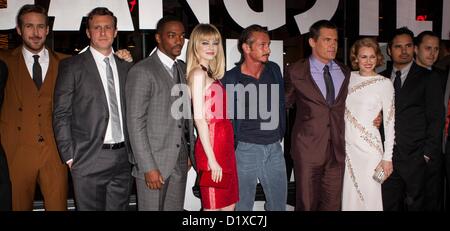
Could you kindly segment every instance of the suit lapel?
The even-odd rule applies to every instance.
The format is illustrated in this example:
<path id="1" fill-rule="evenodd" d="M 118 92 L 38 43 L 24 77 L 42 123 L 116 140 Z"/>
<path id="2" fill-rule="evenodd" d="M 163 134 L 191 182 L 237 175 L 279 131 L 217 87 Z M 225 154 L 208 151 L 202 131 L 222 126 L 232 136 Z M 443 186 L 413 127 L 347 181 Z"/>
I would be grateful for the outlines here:
<path id="1" fill-rule="evenodd" d="M 22 51 L 22 46 L 13 51 L 13 55 L 18 62 L 18 64 L 14 67 L 18 68 L 13 72 L 18 74 L 22 79 L 15 80 L 15 86 L 16 90 L 22 89 L 23 81 L 33 81 L 32 76 L 30 74 L 26 65 L 24 57 Z M 51 87 L 55 85 L 53 83 L 57 75 L 56 60 L 57 59 L 54 53 L 46 47 L 49 55 L 49 63 L 47 71 L 40 90 L 35 87 L 37 91 L 43 91 L 48 84 Z M 18 92 L 20 96 L 23 92 Z M 34 81 L 32 86 L 35 86 Z"/>
<path id="2" fill-rule="evenodd" d="M 350 75 L 350 74 L 348 70 L 344 65 L 335 61 L 335 62 L 340 68 L 344 76 L 344 81 L 343 81 L 338 94 L 336 97 L 335 104 L 341 100 L 341 98 L 346 97 L 347 95 L 347 91 Z"/>
<path id="3" fill-rule="evenodd" d="M 11 71 L 12 73 L 16 73 L 18 74 L 12 76 L 14 76 L 14 78 L 8 78 L 8 81 L 11 81 L 14 87 L 18 101 L 22 103 L 22 98 L 23 92 L 22 92 L 24 81 L 27 81 L 27 77 L 30 81 L 32 81 L 31 76 L 26 65 L 22 52 L 22 46 L 20 46 L 13 51 L 12 56 L 14 60 L 17 60 L 17 64 L 13 66 Z"/>
<path id="4" fill-rule="evenodd" d="M 117 68 L 120 87 L 120 91 L 122 92 L 122 86 L 125 86 L 125 84 L 127 72 L 126 72 L 127 70 L 123 61 L 119 59 L 115 54 L 114 56 Z M 122 96 L 122 93 L 121 94 Z"/>
<path id="5" fill-rule="evenodd" d="M 400 90 L 399 94 L 395 97 L 396 103 L 397 104 L 399 105 L 397 109 L 400 111 L 402 109 L 401 106 L 403 101 L 408 99 L 413 92 L 415 92 L 417 84 L 413 84 L 417 79 L 418 78 L 422 76 L 416 74 L 418 73 L 416 72 L 420 71 L 420 70 L 417 65 L 413 62 L 405 80 Z"/>
<path id="6" fill-rule="evenodd" d="M 420 70 L 417 65 L 413 62 L 409 71 L 406 79 L 401 88 L 400 92 L 405 89 L 410 85 L 410 82 L 412 82 L 419 76 L 415 74 L 419 71 L 421 71 Z"/>
<path id="7" fill-rule="evenodd" d="M 327 104 L 325 98 L 320 90 L 320 89 L 315 81 L 312 76 L 310 69 L 311 68 L 309 59 L 308 58 L 303 61 L 305 61 L 303 71 L 304 72 L 300 74 L 300 78 L 298 79 L 305 81 L 309 81 L 311 85 L 312 85 L 314 90 L 314 94 L 318 100 L 319 99 L 323 104 Z"/>
<path id="8" fill-rule="evenodd" d="M 310 59 L 305 59 L 304 67 L 302 71 L 304 72 L 301 74 L 299 79 L 304 80 L 309 80 L 314 89 L 314 92 L 316 96 L 323 104 L 327 104 L 325 97 L 320 90 L 316 82 L 313 78 L 310 70 L 311 66 L 309 60 Z M 341 100 L 346 97 L 347 92 L 346 89 L 348 85 L 350 73 L 346 70 L 345 66 L 335 61 L 335 62 L 340 68 L 344 76 L 344 79 L 340 88 L 337 95 L 336 96 L 334 105 L 335 105 Z"/>
<path id="9" fill-rule="evenodd" d="M 446 109 L 445 113 L 446 111 L 446 114 L 448 109 L 447 106 L 448 108 L 448 103 L 450 95 L 450 80 L 449 82 L 450 76 L 450 70 L 448 73 L 446 86 L 445 90 L 444 101 L 444 105 Z"/>
<path id="10" fill-rule="evenodd" d="M 411 84 L 417 76 L 416 75 L 417 70 L 418 72 L 418 68 L 416 68 L 416 65 L 413 61 L 413 63 L 411 66 L 407 76 L 404 82 L 403 83 L 399 93 L 395 95 L 396 109 L 400 109 L 399 107 L 400 103 L 398 102 L 403 99 L 403 95 L 407 95 L 406 91 L 408 90 L 408 86 L 411 85 Z M 390 80 L 391 80 L 391 77 L 393 69 L 392 67 L 388 69 L 387 69 L 380 74 L 382 75 Z"/>
<path id="11" fill-rule="evenodd" d="M 13 83 L 14 89 L 18 98 L 19 102 L 22 102 L 22 93 L 23 95 L 22 89 L 24 84 L 32 84 L 34 90 L 38 91 L 34 83 L 26 65 L 25 60 L 22 53 L 22 45 L 13 51 L 12 56 L 17 61 L 16 65 L 11 66 L 13 73 L 17 73 L 16 78 L 10 78 Z M 53 92 L 54 83 L 56 79 L 57 73 L 57 58 L 54 52 L 46 48 L 49 54 L 49 63 L 45 78 L 42 84 L 40 91 L 48 90 L 46 88 L 50 88 L 51 92 Z"/>
<path id="12" fill-rule="evenodd" d="M 170 93 L 172 88 L 175 84 L 175 82 L 168 72 L 165 68 L 164 65 L 159 58 L 156 52 L 152 55 L 153 60 L 154 59 L 157 64 L 153 68 L 157 69 L 154 71 L 156 72 L 158 76 L 155 76 L 159 79 L 165 84 L 169 91 Z M 171 99 L 172 101 L 176 99 L 176 97 L 175 96 L 171 96 Z"/>
<path id="13" fill-rule="evenodd" d="M 103 103 L 104 109 L 109 112 L 108 104 L 106 96 L 106 93 L 104 89 L 103 84 L 101 80 L 101 77 L 93 56 L 89 49 L 88 50 L 81 54 L 79 55 L 83 55 L 86 57 L 83 57 L 84 62 L 84 66 L 87 73 L 87 77 L 86 75 L 85 78 L 88 78 L 88 82 L 90 77 L 91 79 L 92 77 L 93 83 L 97 84 L 97 89 L 101 89 L 99 95 L 100 96 Z"/>
<path id="14" fill-rule="evenodd" d="M 48 49 L 47 48 L 49 55 L 49 63 L 48 68 L 46 73 L 45 78 L 43 82 L 41 87 L 41 91 L 49 85 L 50 87 L 54 87 L 54 83 L 57 75 L 57 67 L 56 62 L 57 59 L 54 53 Z M 53 89 L 50 90 L 53 91 Z"/>
<path id="15" fill-rule="evenodd" d="M 126 114 L 125 109 L 125 85 L 127 73 L 127 69 L 126 64 L 115 55 L 114 56 L 118 73 L 120 96 L 120 101 L 122 112 L 122 118 L 126 118 L 125 115 Z"/>

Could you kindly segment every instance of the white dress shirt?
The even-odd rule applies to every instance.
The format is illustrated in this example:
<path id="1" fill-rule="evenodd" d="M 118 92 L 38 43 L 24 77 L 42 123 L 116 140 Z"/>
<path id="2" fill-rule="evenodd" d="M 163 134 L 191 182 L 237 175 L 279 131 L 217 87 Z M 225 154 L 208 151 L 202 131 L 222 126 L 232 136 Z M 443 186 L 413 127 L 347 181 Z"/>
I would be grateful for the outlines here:
<path id="1" fill-rule="evenodd" d="M 22 47 L 22 52 L 26 66 L 32 79 L 33 79 L 33 68 L 34 60 L 33 55 L 38 55 L 40 56 L 38 60 L 42 70 L 42 84 L 44 83 L 46 75 L 49 65 L 49 55 L 48 50 L 44 47 L 41 51 L 36 54 L 33 53 L 28 50 L 24 47 Z"/>
<path id="2" fill-rule="evenodd" d="M 123 122 L 121 105 L 120 88 L 118 72 L 113 53 L 113 51 L 107 56 L 105 56 L 90 46 L 90 50 L 93 56 L 97 66 L 101 79 L 105 94 L 108 104 L 109 109 L 109 103 L 110 99 L 109 98 L 108 85 L 106 73 L 106 64 L 103 60 L 108 56 L 114 77 L 114 82 L 118 106 L 120 122 L 120 125 L 122 129 L 122 132 L 120 140 L 113 140 L 112 136 L 111 125 L 111 116 L 109 116 L 109 120 L 104 140 L 105 145 L 106 144 L 118 143 L 124 141 L 123 128 Z"/>
<path id="3" fill-rule="evenodd" d="M 410 63 L 401 70 L 401 86 L 403 86 L 403 85 L 406 80 L 408 74 L 412 65 L 413 61 L 410 62 Z M 391 74 L 391 81 L 394 82 L 396 77 L 396 72 L 400 70 L 394 67 L 393 68 Z"/>

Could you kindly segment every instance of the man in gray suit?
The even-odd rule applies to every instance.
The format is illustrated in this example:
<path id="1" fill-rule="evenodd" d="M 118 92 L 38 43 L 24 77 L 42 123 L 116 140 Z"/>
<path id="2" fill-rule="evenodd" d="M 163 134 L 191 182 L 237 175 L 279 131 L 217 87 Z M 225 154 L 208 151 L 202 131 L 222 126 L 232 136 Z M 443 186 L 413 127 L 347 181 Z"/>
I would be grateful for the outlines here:
<path id="1" fill-rule="evenodd" d="M 118 59 L 113 53 L 112 44 L 117 34 L 117 18 L 106 8 L 100 7 L 94 9 L 88 14 L 87 35 L 90 39 L 90 48 L 84 53 L 65 60 L 60 63 L 58 76 L 54 93 L 54 106 L 53 123 L 57 145 L 62 159 L 67 163 L 71 170 L 73 180 L 76 205 L 78 210 L 127 210 L 131 185 L 131 166 L 128 160 L 130 154 L 126 126 L 124 89 L 127 72 L 131 64 Z"/>
<path id="2" fill-rule="evenodd" d="M 165 17 L 160 20 L 157 25 L 157 32 L 155 37 L 158 49 L 149 57 L 136 64 L 129 72 L 126 87 L 127 121 L 130 137 L 130 141 L 135 160 L 132 175 L 136 178 L 138 205 L 138 210 L 175 211 L 183 210 L 189 158 L 193 164 L 193 150 L 189 147 L 193 142 L 193 124 L 190 115 L 190 101 L 188 93 L 178 95 L 180 87 L 185 87 L 186 80 L 185 75 L 186 65 L 180 60 L 175 59 L 180 55 L 184 42 L 185 30 L 183 24 L 175 18 Z M 184 110 L 182 114 L 176 105 L 181 102 Z M 177 83 L 185 84 L 181 86 Z"/>

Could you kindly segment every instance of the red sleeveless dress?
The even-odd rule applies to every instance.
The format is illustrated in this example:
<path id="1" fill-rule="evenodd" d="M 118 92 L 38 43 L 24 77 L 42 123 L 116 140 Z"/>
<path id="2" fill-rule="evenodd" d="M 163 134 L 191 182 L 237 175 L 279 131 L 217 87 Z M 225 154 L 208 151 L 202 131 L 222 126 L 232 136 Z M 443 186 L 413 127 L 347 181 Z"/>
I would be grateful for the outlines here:
<path id="1" fill-rule="evenodd" d="M 208 124 L 211 144 L 217 161 L 223 171 L 232 174 L 228 188 L 200 187 L 201 199 L 203 208 L 208 209 L 219 209 L 230 205 L 239 201 L 238 183 L 236 162 L 234 146 L 234 139 L 233 128 L 231 122 L 227 117 L 227 113 L 226 94 L 225 89 L 221 83 L 217 80 L 211 84 L 206 91 L 204 102 L 205 114 Z M 199 137 L 198 136 L 195 145 L 195 155 L 198 171 L 205 171 L 209 170 L 207 157 L 204 151 L 203 146 Z"/>

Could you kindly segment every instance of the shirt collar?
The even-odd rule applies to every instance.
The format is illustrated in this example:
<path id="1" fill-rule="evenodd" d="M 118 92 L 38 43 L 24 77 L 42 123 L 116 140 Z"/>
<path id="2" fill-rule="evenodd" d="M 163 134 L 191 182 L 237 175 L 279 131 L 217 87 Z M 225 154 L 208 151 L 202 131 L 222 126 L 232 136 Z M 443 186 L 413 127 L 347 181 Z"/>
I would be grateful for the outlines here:
<path id="1" fill-rule="evenodd" d="M 311 66 L 317 69 L 317 71 L 323 71 L 324 66 L 327 65 L 329 66 L 329 70 L 331 70 L 333 69 L 335 64 L 337 64 L 333 61 L 335 60 L 331 60 L 328 64 L 325 64 L 320 61 L 313 55 L 311 55 L 309 59 Z"/>
<path id="2" fill-rule="evenodd" d="M 403 76 L 407 74 L 408 72 L 409 74 L 409 71 L 412 65 L 413 61 L 412 60 L 409 64 L 402 69 L 400 70 L 402 75 Z M 395 77 L 395 73 L 400 69 L 397 69 L 394 65 L 392 72 L 392 74 L 393 72 Z"/>
<path id="3" fill-rule="evenodd" d="M 175 61 L 158 49 L 157 50 L 157 54 L 162 63 L 168 67 L 168 68 L 172 68 L 173 65 Z"/>
<path id="4" fill-rule="evenodd" d="M 112 52 L 107 56 L 104 55 L 98 51 L 94 48 L 93 47 L 89 47 L 90 50 L 95 60 L 96 60 L 101 63 L 105 62 L 104 61 L 104 58 L 108 57 L 110 61 L 110 62 L 114 62 L 114 51 L 112 48 Z"/>
<path id="5" fill-rule="evenodd" d="M 32 57 L 35 55 L 39 55 L 39 62 L 44 62 L 42 61 L 48 60 L 49 54 L 48 55 L 48 51 L 45 47 L 40 51 L 36 54 L 33 53 L 28 50 L 23 46 L 22 47 L 22 53 L 26 61 L 27 60 L 31 60 L 35 59 Z"/>

